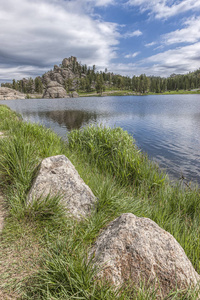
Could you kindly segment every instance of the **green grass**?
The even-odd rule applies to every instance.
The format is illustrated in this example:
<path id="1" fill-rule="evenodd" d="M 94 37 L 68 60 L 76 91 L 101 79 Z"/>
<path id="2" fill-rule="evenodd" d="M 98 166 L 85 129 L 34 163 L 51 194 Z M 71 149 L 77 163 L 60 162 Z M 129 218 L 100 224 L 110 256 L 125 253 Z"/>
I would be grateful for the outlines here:
<path id="1" fill-rule="evenodd" d="M 108 223 L 123 213 L 130 212 L 139 216 L 151 218 L 160 226 L 171 233 L 182 246 L 196 270 L 200 273 L 200 193 L 198 187 L 192 189 L 188 188 L 182 189 L 178 183 L 172 186 L 167 176 L 159 170 L 157 166 L 148 160 L 147 156 L 141 153 L 135 145 L 133 138 L 120 128 L 91 127 L 73 131 L 68 136 L 68 145 L 52 131 L 38 125 L 25 123 L 13 112 L 4 106 L 0 106 L 0 130 L 5 132 L 6 138 L 0 139 L 0 172 L 1 186 L 4 190 L 9 213 L 1 238 L 0 247 L 1 259 L 4 263 L 0 270 L 0 287 L 7 296 L 15 292 L 23 299 L 138 299 L 156 299 L 155 289 L 149 290 L 142 281 L 140 287 L 122 287 L 116 290 L 107 283 L 98 281 L 96 275 L 98 269 L 93 268 L 91 261 L 88 262 L 87 254 L 90 247 L 102 229 L 106 227 Z M 95 212 L 87 219 L 80 222 L 66 217 L 59 197 L 47 197 L 40 202 L 35 201 L 31 209 L 26 203 L 26 196 L 35 174 L 38 165 L 43 158 L 59 154 L 65 154 L 75 166 L 83 180 L 88 184 L 99 201 Z M 174 291 L 170 299 L 197 299 L 196 291 L 189 290 L 184 292 Z"/>
<path id="2" fill-rule="evenodd" d="M 93 96 L 91 97 L 98 96 L 118 96 L 131 95 L 135 95 L 136 93 L 131 90 L 122 90 L 117 88 L 113 89 L 111 88 L 107 88 L 102 94 L 102 95 L 96 92 L 96 90 L 89 92 L 84 92 L 80 91 L 78 92 L 80 97 L 84 97 Z"/>
<path id="3" fill-rule="evenodd" d="M 112 128 L 90 126 L 92 127 L 87 127 L 81 130 L 75 130 L 70 133 L 68 137 L 69 147 L 70 151 L 79 151 L 80 153 L 84 152 L 90 164 L 98 167 L 101 171 L 105 170 L 113 176 L 122 184 L 138 186 L 145 185 L 148 190 L 150 191 L 159 185 L 162 185 L 165 175 L 159 173 L 158 169 L 145 155 L 141 155 L 140 150 L 135 146 L 133 138 L 126 132 L 120 128 L 110 129 Z"/>
<path id="4" fill-rule="evenodd" d="M 146 94 L 149 95 L 160 95 L 158 94 L 164 95 L 179 94 L 200 94 L 200 90 L 195 91 L 183 90 L 175 90 L 173 91 L 168 91 L 160 93 L 156 93 L 150 92 Z"/>

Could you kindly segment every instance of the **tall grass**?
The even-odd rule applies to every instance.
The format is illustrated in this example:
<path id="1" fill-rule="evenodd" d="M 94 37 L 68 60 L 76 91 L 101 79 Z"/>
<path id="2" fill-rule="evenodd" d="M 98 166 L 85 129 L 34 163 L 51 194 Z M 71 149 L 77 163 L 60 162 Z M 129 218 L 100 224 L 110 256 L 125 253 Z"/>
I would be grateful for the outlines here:
<path id="1" fill-rule="evenodd" d="M 0 186 L 6 190 L 7 190 L 8 200 L 11 210 L 15 216 L 22 216 L 26 210 L 26 198 L 39 164 L 43 158 L 62 153 L 64 148 L 64 144 L 60 137 L 51 131 L 41 126 L 23 122 L 20 116 L 13 112 L 5 106 L 0 106 L 0 129 L 5 132 L 5 138 L 0 139 Z"/>
<path id="2" fill-rule="evenodd" d="M 163 228 L 173 234 L 174 236 L 182 246 L 198 271 L 200 271 L 200 265 L 199 261 L 200 255 L 200 228 L 198 224 L 200 223 L 200 192 L 198 187 L 181 189 L 179 183 L 172 186 L 166 174 L 162 173 L 153 162 L 149 161 L 147 157 L 141 153 L 135 145 L 133 138 L 120 128 L 113 129 L 109 128 L 92 126 L 81 130 L 75 130 L 71 132 L 68 137 L 70 150 L 75 152 L 89 162 L 92 167 L 96 166 L 101 172 L 112 175 L 114 182 L 121 185 L 116 189 L 122 191 L 119 198 L 111 202 L 110 194 L 104 202 L 106 207 L 110 210 L 109 214 L 115 216 L 120 212 L 131 212 L 140 216 L 151 218 Z M 109 187 L 110 183 L 105 185 L 100 185 L 98 193 L 100 198 L 110 190 L 114 191 L 114 189 Z"/>
<path id="3" fill-rule="evenodd" d="M 114 289 L 108 283 L 98 281 L 96 275 L 99 269 L 95 269 L 87 258 L 87 254 L 91 245 L 95 240 L 101 230 L 105 228 L 109 222 L 123 213 L 130 212 L 138 216 L 149 217 L 174 236 L 182 246 L 198 272 L 200 272 L 200 194 L 198 188 L 190 189 L 191 188 L 181 189 L 179 185 L 171 185 L 166 175 L 160 171 L 156 165 L 148 160 L 147 156 L 143 155 L 135 145 L 133 138 L 120 128 L 91 127 L 73 131 L 68 136 L 68 144 L 62 141 L 55 133 L 40 126 L 22 122 L 17 115 L 5 107 L 0 107 L 0 129 L 6 132 L 7 138 L 0 139 L 0 174 L 1 184 L 5 189 L 7 199 L 10 209 L 10 215 L 4 230 L 4 239 L 13 240 L 19 237 L 19 233 L 16 237 L 16 229 L 22 236 L 28 225 L 30 235 L 30 225 L 33 237 L 38 236 L 38 241 L 42 246 L 44 253 L 38 270 L 24 281 L 20 289 L 25 299 L 145 299 L 156 299 L 156 293 L 154 289 L 149 290 L 142 281 L 140 287 L 121 287 L 121 289 Z M 43 158 L 58 154 L 64 154 L 72 161 L 82 178 L 98 198 L 98 205 L 91 216 L 80 222 L 66 217 L 59 197 L 48 197 L 39 202 L 35 201 L 31 209 L 26 204 L 26 197 L 39 163 Z M 173 291 L 167 299 L 197 299 L 196 291 Z"/>
<path id="4" fill-rule="evenodd" d="M 92 127 L 86 127 L 81 130 L 75 130 L 71 132 L 68 137 L 69 145 L 70 150 L 75 151 L 84 152 L 91 164 L 96 165 L 101 171 L 105 170 L 114 176 L 122 185 L 132 185 L 136 186 L 141 185 L 145 185 L 150 190 L 155 187 L 164 183 L 165 175 L 158 171 L 156 165 L 149 160 L 145 154 L 141 155 L 140 151 L 136 146 L 132 137 L 125 131 L 124 131 L 119 127 L 114 129 L 103 127 L 90 126 Z"/>

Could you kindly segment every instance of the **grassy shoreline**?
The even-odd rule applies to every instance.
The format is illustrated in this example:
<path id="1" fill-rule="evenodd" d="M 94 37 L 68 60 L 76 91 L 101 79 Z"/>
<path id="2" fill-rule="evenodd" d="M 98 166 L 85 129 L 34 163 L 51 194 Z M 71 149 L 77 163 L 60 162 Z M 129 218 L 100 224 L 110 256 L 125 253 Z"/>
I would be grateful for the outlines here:
<path id="1" fill-rule="evenodd" d="M 200 94 L 200 90 L 194 91 L 183 90 L 173 91 L 168 91 L 160 93 L 155 93 L 151 92 L 145 93 L 135 92 L 131 90 L 107 90 L 104 92 L 101 93 L 103 94 L 99 94 L 95 91 L 89 92 L 78 92 L 80 98 L 81 97 L 97 97 L 116 96 L 139 96 L 158 95 L 168 95 L 187 94 Z M 42 94 L 26 94 L 26 99 L 43 99 L 42 96 Z"/>
<path id="2" fill-rule="evenodd" d="M 8 215 L 3 232 L 0 237 L 0 289 L 4 298 L 9 296 L 14 299 L 77 299 L 155 299 L 155 295 L 146 288 L 119 291 L 114 289 L 107 284 L 98 282 L 95 278 L 94 269 L 87 263 L 87 252 L 101 230 L 106 227 L 109 222 L 123 213 L 130 212 L 141 217 L 147 217 L 155 221 L 158 225 L 172 234 L 181 245 L 198 273 L 200 273 L 200 192 L 198 187 L 181 189 L 179 185 L 172 186 L 167 176 L 163 173 L 137 149 L 132 138 L 120 128 L 113 129 L 100 127 L 93 127 L 72 131 L 68 136 L 68 144 L 50 130 L 38 125 L 23 122 L 16 114 L 5 106 L 0 106 L 0 131 L 4 132 L 7 137 L 0 140 L 0 186 L 4 193 L 8 210 Z M 35 173 L 35 168 L 44 157 L 63 154 L 70 159 L 83 179 L 90 187 L 95 195 L 99 200 L 98 210 L 89 218 L 79 223 L 64 216 L 62 207 L 58 199 L 48 199 L 40 206 L 36 205 L 30 210 L 26 204 L 26 196 Z M 175 291 L 172 299 L 197 299 L 193 291 L 189 290 L 182 293 Z"/>
<path id="3" fill-rule="evenodd" d="M 186 94 L 200 94 L 200 90 L 196 91 L 179 90 L 177 91 L 169 91 L 158 93 L 149 92 L 145 93 L 134 92 L 131 90 L 119 90 L 111 91 L 113 90 L 109 90 L 107 91 L 106 91 L 101 94 L 94 92 L 86 93 L 88 92 L 82 92 L 78 95 L 81 97 L 97 97 L 116 96 L 139 96 L 158 95 L 169 95 Z"/>

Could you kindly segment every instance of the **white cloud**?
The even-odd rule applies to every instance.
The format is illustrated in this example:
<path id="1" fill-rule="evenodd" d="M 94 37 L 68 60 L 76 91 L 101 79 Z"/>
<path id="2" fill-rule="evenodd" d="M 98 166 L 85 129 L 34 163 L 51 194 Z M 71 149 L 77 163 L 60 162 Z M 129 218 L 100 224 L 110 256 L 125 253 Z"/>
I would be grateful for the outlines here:
<path id="1" fill-rule="evenodd" d="M 157 71 L 157 75 L 166 76 L 167 76 L 173 73 L 186 73 L 190 71 L 193 71 L 199 68 L 200 68 L 200 42 L 187 46 L 181 47 L 163 52 L 147 58 L 145 60 L 145 64 L 149 64 L 153 65 L 154 71 Z"/>
<path id="2" fill-rule="evenodd" d="M 200 40 L 200 17 L 193 17 L 184 22 L 185 28 L 179 29 L 175 31 L 169 33 L 162 36 L 163 42 L 168 45 L 174 44 L 177 43 L 194 43 Z"/>
<path id="3" fill-rule="evenodd" d="M 191 71 L 194 71 L 200 68 L 200 42 L 199 42 L 192 45 L 181 47 L 163 52 L 157 54 L 143 59 L 142 60 L 134 61 L 134 63 L 125 64 L 121 63 L 115 64 L 110 65 L 110 69 L 114 71 L 113 72 L 131 76 L 143 74 L 150 75 L 165 77 L 169 76 L 174 73 L 179 74 L 185 74 Z"/>
<path id="4" fill-rule="evenodd" d="M 140 52 L 133 52 L 135 53 L 125 55 L 125 58 L 133 58 L 140 54 Z"/>
<path id="5" fill-rule="evenodd" d="M 154 51 L 163 49 L 164 47 L 164 45 L 159 45 L 161 46 L 158 46 L 153 49 Z"/>
<path id="6" fill-rule="evenodd" d="M 158 19 L 164 18 L 165 19 L 179 14 L 188 11 L 192 10 L 197 11 L 195 10 L 200 10 L 200 0 L 184 0 L 180 1 L 172 0 L 130 0 L 126 3 L 132 6 L 139 6 L 141 10 L 141 12 L 148 11 L 154 15 Z"/>
<path id="7" fill-rule="evenodd" d="M 80 61 L 87 64 L 95 64 L 98 66 L 108 66 L 110 60 L 115 57 L 115 48 L 118 43 L 118 37 L 119 37 L 117 24 L 102 21 L 93 19 L 90 15 L 85 12 L 85 2 L 78 0 L 73 2 L 61 0 L 60 1 L 54 0 L 9 0 L 5 1 L 0 1 L 0 70 L 1 75 L 0 79 L 8 78 L 5 70 L 12 66 L 12 78 L 18 79 L 19 73 L 19 68 L 23 65 L 24 73 L 20 68 L 20 78 L 27 75 L 27 71 L 24 67 L 28 67 L 30 71 L 29 76 L 37 75 L 44 67 L 47 70 L 56 63 L 61 63 L 62 59 L 72 55 L 77 56 Z M 80 4 L 75 10 L 74 7 L 75 2 Z M 105 0 L 104 5 L 113 1 Z"/>
<path id="8" fill-rule="evenodd" d="M 92 0 L 96 6 L 108 6 L 109 5 L 114 4 L 115 0 Z"/>
<path id="9" fill-rule="evenodd" d="M 153 42 L 145 44 L 146 47 L 150 47 L 155 45 L 156 43 L 157 42 Z"/>
<path id="10" fill-rule="evenodd" d="M 143 34 L 140 30 L 136 30 L 132 32 L 128 32 L 123 35 L 124 38 L 128 38 L 141 36 Z"/>

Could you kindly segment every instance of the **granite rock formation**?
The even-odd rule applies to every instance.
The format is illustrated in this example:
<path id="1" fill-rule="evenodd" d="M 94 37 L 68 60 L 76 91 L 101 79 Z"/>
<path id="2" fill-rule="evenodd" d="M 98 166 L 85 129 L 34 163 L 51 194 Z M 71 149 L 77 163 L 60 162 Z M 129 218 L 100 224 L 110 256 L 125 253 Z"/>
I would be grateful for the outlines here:
<path id="1" fill-rule="evenodd" d="M 77 89 L 77 79 L 80 78 L 79 68 L 80 66 L 78 62 L 77 61 L 76 57 L 70 56 L 72 57 L 63 59 L 62 63 L 60 66 L 54 65 L 54 69 L 46 73 L 42 76 L 42 80 L 43 84 L 46 88 L 44 93 L 43 98 L 60 98 L 75 97 L 79 97 L 78 93 L 74 91 Z M 63 87 L 63 89 L 68 91 L 64 96 L 63 91 L 60 90 L 57 94 L 55 88 L 55 87 Z M 55 89 L 54 90 L 50 90 L 50 92 L 48 91 L 50 87 Z M 54 95 L 55 93 L 56 97 L 51 97 L 51 95 Z M 56 86 L 55 83 L 59 84 Z"/>
<path id="2" fill-rule="evenodd" d="M 48 83 L 43 95 L 43 98 L 69 98 L 69 96 L 64 88 L 61 84 L 56 81 L 52 81 L 48 82 Z"/>

